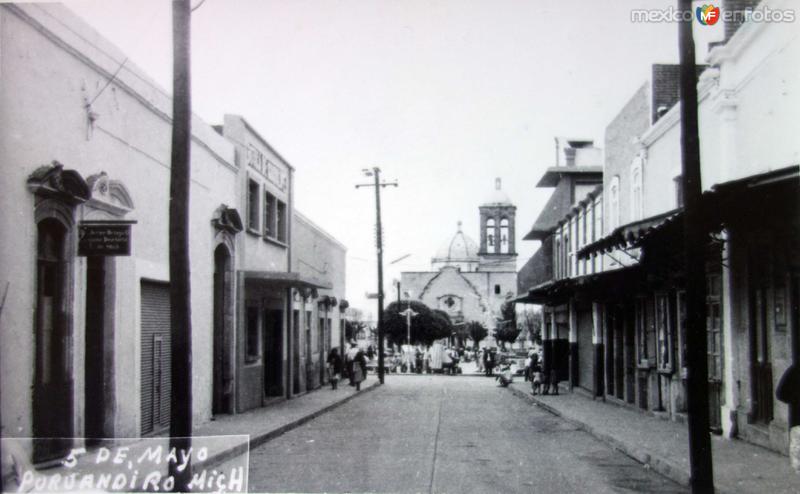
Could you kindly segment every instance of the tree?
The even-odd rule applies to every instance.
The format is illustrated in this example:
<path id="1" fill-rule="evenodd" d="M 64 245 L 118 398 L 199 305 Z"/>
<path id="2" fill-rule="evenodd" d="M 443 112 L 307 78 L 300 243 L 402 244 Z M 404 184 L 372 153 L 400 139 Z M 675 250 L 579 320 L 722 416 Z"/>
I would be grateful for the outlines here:
<path id="1" fill-rule="evenodd" d="M 512 343 L 516 341 L 521 331 L 520 329 L 515 326 L 508 323 L 504 323 L 496 329 L 495 334 L 495 338 L 504 345 L 506 343 Z"/>
<path id="2" fill-rule="evenodd" d="M 476 348 L 481 340 L 488 336 L 488 331 L 484 325 L 479 322 L 475 321 L 470 321 L 464 326 L 467 334 L 473 341 Z"/>
<path id="3" fill-rule="evenodd" d="M 540 346 L 542 343 L 542 314 L 540 310 L 530 310 L 526 309 L 522 311 L 520 325 L 525 334 L 525 338 Z"/>
<path id="4" fill-rule="evenodd" d="M 406 344 L 408 330 L 406 317 L 403 313 L 409 306 L 417 315 L 411 319 L 411 344 L 417 343 L 430 344 L 435 340 L 450 336 L 452 326 L 446 313 L 432 310 L 421 301 L 413 301 L 393 302 L 384 310 L 383 319 L 385 334 L 392 344 Z"/>

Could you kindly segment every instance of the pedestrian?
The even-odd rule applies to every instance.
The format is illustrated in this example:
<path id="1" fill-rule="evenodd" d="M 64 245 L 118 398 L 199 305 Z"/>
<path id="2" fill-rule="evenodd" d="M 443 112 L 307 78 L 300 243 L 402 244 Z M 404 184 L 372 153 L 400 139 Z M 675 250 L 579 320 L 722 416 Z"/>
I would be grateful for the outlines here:
<path id="1" fill-rule="evenodd" d="M 349 386 L 355 386 L 355 382 L 354 375 L 355 367 L 354 363 L 357 355 L 360 351 L 355 340 L 351 338 L 350 343 L 350 347 L 347 352 L 345 356 L 345 361 L 349 379 Z"/>
<path id="2" fill-rule="evenodd" d="M 788 405 L 789 409 L 788 425 L 789 429 L 789 453 L 791 466 L 800 475 L 800 366 L 796 363 L 790 365 L 779 380 L 776 390 L 776 398 Z"/>
<path id="3" fill-rule="evenodd" d="M 496 364 L 496 358 L 497 356 L 495 347 L 490 349 L 487 349 L 484 355 L 484 360 L 485 374 L 490 377 L 493 376 L 493 370 Z"/>
<path id="4" fill-rule="evenodd" d="M 477 367 L 477 372 L 479 373 L 483 373 L 484 371 L 484 352 L 483 348 L 478 348 L 475 352 L 475 360 Z"/>
<path id="5" fill-rule="evenodd" d="M 559 385 L 558 375 L 555 368 L 552 368 L 550 372 L 550 387 L 553 395 L 559 395 L 559 388 L 558 383 Z"/>
<path id="6" fill-rule="evenodd" d="M 366 377 L 367 370 L 366 363 L 366 358 L 363 351 L 362 351 L 354 344 L 355 353 L 353 357 L 353 372 L 352 379 L 357 391 L 359 391 L 361 383 Z"/>
<path id="7" fill-rule="evenodd" d="M 332 348 L 327 358 L 327 363 L 329 371 L 331 387 L 332 391 L 338 389 L 338 382 L 341 378 L 342 366 L 342 359 L 338 352 L 338 348 Z"/>

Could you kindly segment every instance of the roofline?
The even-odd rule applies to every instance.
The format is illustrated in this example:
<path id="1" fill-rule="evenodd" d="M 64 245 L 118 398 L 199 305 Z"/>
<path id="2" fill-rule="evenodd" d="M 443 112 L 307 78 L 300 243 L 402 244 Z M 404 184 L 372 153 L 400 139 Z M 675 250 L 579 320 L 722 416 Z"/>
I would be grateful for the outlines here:
<path id="1" fill-rule="evenodd" d="M 556 187 L 563 174 L 576 175 L 583 175 L 600 174 L 602 177 L 603 167 L 601 164 L 596 166 L 565 166 L 549 167 L 542 176 L 536 186 L 537 187 Z"/>
<path id="2" fill-rule="evenodd" d="M 295 167 L 286 159 L 257 131 L 242 115 L 230 113 L 225 115 L 238 118 L 242 121 L 245 126 L 254 136 L 260 140 L 263 145 L 264 145 L 282 161 L 290 170 L 295 171 Z"/>
<path id="3" fill-rule="evenodd" d="M 347 248 L 344 244 L 329 233 L 311 220 L 295 208 L 293 212 L 296 217 L 310 226 L 320 233 L 329 240 L 334 243 L 346 252 Z"/>

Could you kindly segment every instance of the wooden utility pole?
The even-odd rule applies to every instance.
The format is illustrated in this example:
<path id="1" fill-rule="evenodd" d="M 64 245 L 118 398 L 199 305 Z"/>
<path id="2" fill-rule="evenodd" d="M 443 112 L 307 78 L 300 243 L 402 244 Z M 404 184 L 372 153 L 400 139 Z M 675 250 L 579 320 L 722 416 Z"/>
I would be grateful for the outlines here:
<path id="1" fill-rule="evenodd" d="M 681 131 L 681 145 L 684 210 L 684 244 L 686 287 L 686 314 L 688 413 L 690 472 L 690 486 L 693 493 L 714 493 L 712 453 L 709 426 L 708 373 L 707 360 L 705 251 L 707 240 L 701 203 L 702 193 L 698 120 L 697 78 L 692 27 L 694 18 L 691 0 L 679 0 L 678 9 L 684 15 L 679 23 Z"/>
<path id="2" fill-rule="evenodd" d="M 384 358 L 383 305 L 384 300 L 383 281 L 383 255 L 380 192 L 381 187 L 393 186 L 398 187 L 397 182 L 380 182 L 380 169 L 374 166 L 372 170 L 364 170 L 368 176 L 374 176 L 374 184 L 358 184 L 355 188 L 375 186 L 376 208 L 376 235 L 377 257 L 378 279 L 378 291 L 377 295 L 378 301 L 377 329 L 378 333 L 378 374 L 380 383 L 384 384 Z"/>
<path id="3" fill-rule="evenodd" d="M 170 447 L 188 453 L 191 446 L 192 422 L 192 365 L 190 283 L 189 234 L 191 117 L 190 78 L 190 30 L 191 8 L 189 0 L 173 0 L 173 100 L 169 224 L 169 257 L 171 324 L 171 396 Z M 175 479 L 174 492 L 189 492 L 188 485 L 191 479 L 191 463 L 182 471 L 178 471 L 178 465 L 172 461 L 169 465 L 169 474 Z"/>

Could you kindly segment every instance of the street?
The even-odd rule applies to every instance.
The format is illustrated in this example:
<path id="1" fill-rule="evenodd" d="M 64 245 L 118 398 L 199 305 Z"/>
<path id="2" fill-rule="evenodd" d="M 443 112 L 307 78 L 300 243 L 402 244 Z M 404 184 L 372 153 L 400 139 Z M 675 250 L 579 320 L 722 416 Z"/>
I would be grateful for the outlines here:
<path id="1" fill-rule="evenodd" d="M 596 440 L 587 433 L 517 397 L 490 378 L 470 377 L 389 375 L 384 385 L 251 451 L 249 490 L 256 492 L 547 492 L 684 492 L 683 488 Z"/>

